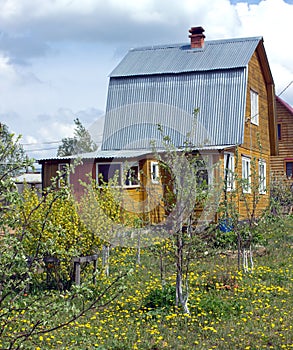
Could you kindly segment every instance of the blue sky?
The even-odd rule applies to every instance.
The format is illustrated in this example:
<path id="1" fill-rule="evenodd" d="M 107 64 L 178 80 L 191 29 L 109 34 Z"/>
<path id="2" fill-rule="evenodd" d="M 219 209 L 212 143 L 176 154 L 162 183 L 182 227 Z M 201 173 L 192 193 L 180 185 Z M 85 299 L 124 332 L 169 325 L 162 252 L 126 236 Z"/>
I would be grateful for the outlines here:
<path id="1" fill-rule="evenodd" d="M 200 25 L 205 28 L 206 40 L 234 37 L 263 36 L 266 50 L 275 82 L 277 94 L 284 90 L 293 80 L 293 49 L 292 44 L 293 21 L 293 0 L 232 1 L 226 0 L 123 0 L 37 0 L 0 0 L 0 121 L 6 123 L 13 132 L 24 135 L 22 140 L 27 150 L 38 150 L 29 154 L 37 158 L 54 155 L 61 139 L 72 135 L 74 127 L 73 119 L 79 117 L 83 124 L 95 130 L 96 139 L 100 141 L 103 124 L 103 114 L 106 103 L 108 76 L 130 48 L 139 46 L 165 43 L 188 42 L 189 27 Z M 281 95 L 288 103 L 293 104 L 293 84 Z"/>

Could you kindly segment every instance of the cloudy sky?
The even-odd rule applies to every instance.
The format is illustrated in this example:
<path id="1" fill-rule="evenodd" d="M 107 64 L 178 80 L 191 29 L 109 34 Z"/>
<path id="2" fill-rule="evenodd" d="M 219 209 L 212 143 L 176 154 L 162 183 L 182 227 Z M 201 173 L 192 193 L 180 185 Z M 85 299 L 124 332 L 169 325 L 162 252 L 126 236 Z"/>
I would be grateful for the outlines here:
<path id="1" fill-rule="evenodd" d="M 131 47 L 167 43 L 188 42 L 188 29 L 192 26 L 204 26 L 207 40 L 237 37 L 263 36 L 266 50 L 275 82 L 277 95 L 282 93 L 281 97 L 293 106 L 293 68 L 293 47 L 292 43 L 293 23 L 293 0 L 171 0 L 0 0 L 0 121 L 8 125 L 10 130 L 18 134 L 22 134 L 22 143 L 31 156 L 38 158 L 56 154 L 58 143 L 64 137 L 72 136 L 74 125 L 73 121 L 77 116 L 85 126 L 95 130 L 98 139 L 101 135 L 107 93 L 108 75 Z"/>

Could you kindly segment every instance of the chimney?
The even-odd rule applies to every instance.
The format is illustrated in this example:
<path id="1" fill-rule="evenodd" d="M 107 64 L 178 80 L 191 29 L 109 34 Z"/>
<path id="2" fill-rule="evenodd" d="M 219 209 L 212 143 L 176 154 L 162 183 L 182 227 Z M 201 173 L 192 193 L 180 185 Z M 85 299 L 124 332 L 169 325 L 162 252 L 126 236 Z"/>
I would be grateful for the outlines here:
<path id="1" fill-rule="evenodd" d="M 205 36 L 203 33 L 205 31 L 201 26 L 199 27 L 192 27 L 189 31 L 190 34 L 189 37 L 191 40 L 191 47 L 192 49 L 197 48 L 201 48 L 204 46 L 204 42 Z"/>

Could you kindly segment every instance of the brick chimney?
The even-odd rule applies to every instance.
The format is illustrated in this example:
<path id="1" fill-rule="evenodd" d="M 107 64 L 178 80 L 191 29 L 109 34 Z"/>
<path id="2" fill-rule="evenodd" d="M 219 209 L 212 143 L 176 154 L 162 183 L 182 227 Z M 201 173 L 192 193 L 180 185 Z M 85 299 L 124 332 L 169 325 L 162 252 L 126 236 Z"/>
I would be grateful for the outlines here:
<path id="1" fill-rule="evenodd" d="M 204 46 L 204 42 L 205 36 L 203 33 L 205 30 L 200 26 L 198 27 L 192 27 L 189 31 L 190 34 L 189 37 L 191 40 L 191 48 L 201 48 Z"/>

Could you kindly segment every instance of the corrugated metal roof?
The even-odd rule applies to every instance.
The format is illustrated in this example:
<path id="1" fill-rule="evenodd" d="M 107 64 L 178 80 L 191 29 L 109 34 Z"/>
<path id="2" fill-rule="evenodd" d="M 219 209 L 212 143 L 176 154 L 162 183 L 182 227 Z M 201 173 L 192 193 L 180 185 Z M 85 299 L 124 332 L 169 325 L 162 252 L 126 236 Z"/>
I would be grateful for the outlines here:
<path id="1" fill-rule="evenodd" d="M 143 150 L 109 150 L 105 151 L 99 150 L 98 151 L 86 153 L 82 153 L 80 154 L 62 157 L 54 157 L 39 159 L 39 163 L 40 162 L 48 160 L 61 160 L 82 159 L 110 159 L 114 158 L 119 159 L 117 158 L 126 159 L 135 158 L 151 153 L 151 151 Z"/>
<path id="2" fill-rule="evenodd" d="M 154 157 L 154 152 L 161 153 L 167 152 L 165 151 L 167 150 L 158 148 L 153 150 L 120 150 L 102 151 L 86 153 L 64 157 L 51 157 L 47 158 L 39 159 L 39 163 L 40 162 L 51 160 L 62 161 L 78 159 L 128 159 L 137 158 L 149 155 L 153 155 Z M 207 151 L 213 151 L 231 148 L 237 146 L 234 144 L 229 144 L 227 145 L 199 146 L 190 148 L 190 150 Z M 38 174 L 38 177 L 30 178 L 29 180 L 25 178 L 26 182 L 39 182 L 36 180 L 41 179 L 41 174 Z M 16 182 L 23 182 L 23 177 L 18 177 Z M 185 150 L 181 148 L 177 148 L 178 152 Z"/>
<path id="3" fill-rule="evenodd" d="M 103 137 L 102 150 L 125 149 L 151 149 L 151 141 L 155 141 L 159 148 L 162 144 L 162 134 L 170 137 L 172 143 L 178 147 L 183 146 L 189 133 L 190 142 L 197 147 L 241 144 L 243 140 L 244 122 L 246 95 L 247 67 L 243 68 L 205 72 L 198 72 L 179 74 L 171 74 L 117 78 L 111 78 L 109 83 L 107 107 Z M 195 108 L 200 109 L 195 118 L 193 113 Z M 163 134 L 158 131 L 158 123 L 163 129 Z"/>
<path id="4" fill-rule="evenodd" d="M 261 37 L 205 41 L 203 49 L 190 49 L 190 44 L 181 44 L 153 46 L 138 48 L 130 50 L 124 58 L 112 72 L 109 77 L 121 77 L 139 75 L 147 75 L 173 73 L 180 73 L 194 71 L 205 71 L 243 67 L 247 65 L 251 57 L 257 46 L 262 39 Z"/>

